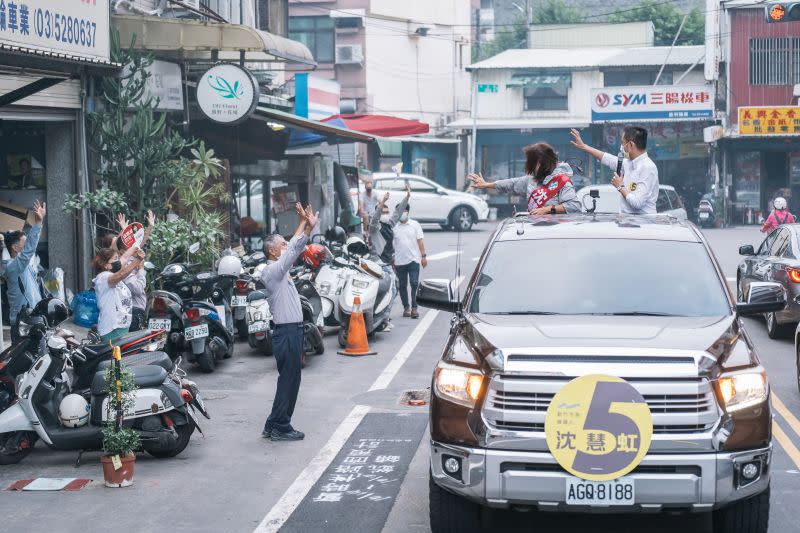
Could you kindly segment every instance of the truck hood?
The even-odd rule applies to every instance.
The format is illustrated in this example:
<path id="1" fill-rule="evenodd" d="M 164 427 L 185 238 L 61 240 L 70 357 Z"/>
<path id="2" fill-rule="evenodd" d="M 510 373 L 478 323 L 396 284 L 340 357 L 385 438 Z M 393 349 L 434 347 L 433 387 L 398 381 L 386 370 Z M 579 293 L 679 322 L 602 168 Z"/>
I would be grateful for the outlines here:
<path id="1" fill-rule="evenodd" d="M 468 317 L 466 335 L 474 337 L 476 342 L 485 348 L 481 350 L 485 355 L 493 349 L 507 350 L 540 348 L 625 348 L 687 350 L 703 351 L 710 348 L 722 338 L 737 329 L 735 316 L 713 317 L 645 317 L 611 316 L 516 316 L 473 314 Z"/>

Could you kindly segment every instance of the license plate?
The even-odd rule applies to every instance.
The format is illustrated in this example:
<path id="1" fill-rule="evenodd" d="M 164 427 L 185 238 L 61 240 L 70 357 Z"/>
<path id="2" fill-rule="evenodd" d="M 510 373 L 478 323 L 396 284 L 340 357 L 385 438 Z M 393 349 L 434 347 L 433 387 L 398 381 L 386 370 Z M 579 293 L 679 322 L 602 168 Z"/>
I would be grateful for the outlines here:
<path id="1" fill-rule="evenodd" d="M 245 307 L 247 304 L 247 297 L 245 296 L 233 296 L 231 306 L 234 307 Z"/>
<path id="2" fill-rule="evenodd" d="M 190 341 L 196 339 L 208 337 L 209 333 L 208 324 L 203 324 L 201 325 L 195 326 L 184 329 L 185 340 Z"/>
<path id="3" fill-rule="evenodd" d="M 710 213 L 700 213 L 699 216 L 700 219 L 708 219 L 710 215 L 708 214 Z"/>
<path id="4" fill-rule="evenodd" d="M 249 325 L 248 328 L 248 332 L 251 333 L 255 333 L 265 331 L 268 329 L 267 323 L 263 321 L 259 321 L 261 322 L 256 322 Z"/>
<path id="5" fill-rule="evenodd" d="M 170 331 L 172 323 L 170 319 L 150 319 L 148 322 L 149 329 L 153 330 Z"/>
<path id="6" fill-rule="evenodd" d="M 589 481 L 572 477 L 566 480 L 566 504 L 571 505 L 633 505 L 635 500 L 634 480 L 623 478 L 612 481 Z"/>

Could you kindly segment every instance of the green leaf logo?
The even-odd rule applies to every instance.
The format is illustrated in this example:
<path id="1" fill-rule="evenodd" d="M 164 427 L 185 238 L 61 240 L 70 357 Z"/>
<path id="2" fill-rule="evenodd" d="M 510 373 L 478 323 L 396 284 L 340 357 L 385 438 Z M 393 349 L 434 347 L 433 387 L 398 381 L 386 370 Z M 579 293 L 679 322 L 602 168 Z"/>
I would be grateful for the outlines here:
<path id="1" fill-rule="evenodd" d="M 210 87 L 218 93 L 222 98 L 229 99 L 241 99 L 244 95 L 244 89 L 238 80 L 232 85 L 224 78 L 220 76 L 209 75 L 207 80 Z"/>

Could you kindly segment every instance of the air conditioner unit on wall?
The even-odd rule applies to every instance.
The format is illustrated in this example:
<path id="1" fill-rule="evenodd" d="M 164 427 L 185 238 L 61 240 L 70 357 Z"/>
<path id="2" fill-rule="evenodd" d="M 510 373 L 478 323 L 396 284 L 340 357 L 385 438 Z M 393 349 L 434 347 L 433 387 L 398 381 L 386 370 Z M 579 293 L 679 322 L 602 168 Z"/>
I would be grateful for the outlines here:
<path id="1" fill-rule="evenodd" d="M 336 64 L 363 64 L 364 57 L 363 54 L 363 45 L 353 44 L 351 45 L 337 45 L 335 51 L 335 58 Z"/>

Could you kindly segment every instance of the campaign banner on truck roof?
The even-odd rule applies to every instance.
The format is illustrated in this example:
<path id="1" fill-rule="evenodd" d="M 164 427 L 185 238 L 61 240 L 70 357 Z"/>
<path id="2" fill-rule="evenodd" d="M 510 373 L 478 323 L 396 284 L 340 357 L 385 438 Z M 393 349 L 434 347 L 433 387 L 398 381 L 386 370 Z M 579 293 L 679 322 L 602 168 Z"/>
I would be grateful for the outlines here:
<path id="1" fill-rule="evenodd" d="M 661 85 L 651 86 L 606 87 L 592 90 L 592 122 L 651 120 L 678 120 L 714 118 L 714 94 L 712 85 L 680 86 Z"/>
<path id="2" fill-rule="evenodd" d="M 0 43 L 18 46 L 22 48 L 48 52 L 80 59 L 109 61 L 110 53 L 110 41 L 109 2 L 93 0 L 37 0 L 13 1 L 0 1 Z"/>

